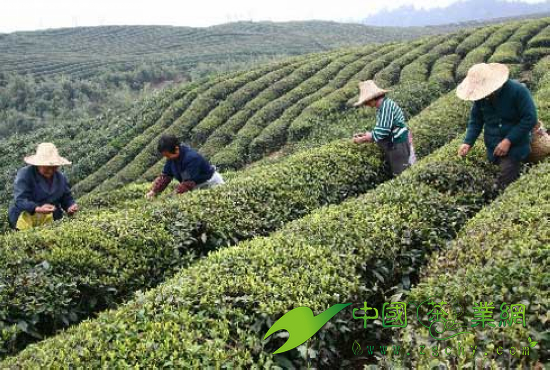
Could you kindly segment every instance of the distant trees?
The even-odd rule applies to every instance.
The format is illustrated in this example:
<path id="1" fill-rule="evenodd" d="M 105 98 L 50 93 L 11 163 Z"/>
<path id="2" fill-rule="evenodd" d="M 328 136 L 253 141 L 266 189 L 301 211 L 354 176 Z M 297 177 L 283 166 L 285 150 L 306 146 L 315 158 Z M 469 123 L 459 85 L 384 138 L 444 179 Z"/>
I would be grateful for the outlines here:
<path id="1" fill-rule="evenodd" d="M 32 131 L 54 120 L 71 120 L 93 118 L 109 110 L 117 110 L 127 108 L 129 103 L 145 94 L 148 89 L 153 89 L 165 81 L 178 80 L 184 79 L 174 66 L 166 66 L 142 64 L 136 67 L 125 69 L 108 69 L 101 72 L 87 80 L 63 75 L 55 75 L 44 77 L 29 75 L 24 75 L 8 72 L 0 72 L 0 138 Z"/>

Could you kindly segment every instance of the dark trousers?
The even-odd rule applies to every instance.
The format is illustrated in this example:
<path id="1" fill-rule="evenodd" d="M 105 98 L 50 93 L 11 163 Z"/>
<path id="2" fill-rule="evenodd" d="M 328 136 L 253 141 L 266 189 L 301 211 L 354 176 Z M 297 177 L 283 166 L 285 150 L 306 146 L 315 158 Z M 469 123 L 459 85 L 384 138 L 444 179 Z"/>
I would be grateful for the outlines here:
<path id="1" fill-rule="evenodd" d="M 522 163 L 508 156 L 497 158 L 496 162 L 500 168 L 500 173 L 496 181 L 496 186 L 498 190 L 504 190 L 506 187 L 519 178 L 522 167 Z"/>
<path id="2" fill-rule="evenodd" d="M 384 151 L 385 159 L 389 166 L 393 176 L 396 176 L 400 174 L 409 167 L 409 160 L 411 152 L 409 143 L 407 141 L 395 144 L 395 142 L 392 146 L 390 139 L 386 139 L 378 141 L 377 145 Z"/>

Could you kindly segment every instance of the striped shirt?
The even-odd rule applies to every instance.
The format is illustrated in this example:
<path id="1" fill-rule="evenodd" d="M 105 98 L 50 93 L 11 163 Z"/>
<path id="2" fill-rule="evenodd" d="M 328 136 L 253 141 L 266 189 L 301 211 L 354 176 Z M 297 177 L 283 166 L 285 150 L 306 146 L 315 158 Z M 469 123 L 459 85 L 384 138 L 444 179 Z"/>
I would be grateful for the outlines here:
<path id="1" fill-rule="evenodd" d="M 408 129 L 406 125 L 405 117 L 401 108 L 392 100 L 388 98 L 384 98 L 383 102 L 377 110 L 376 117 L 376 125 L 373 131 L 373 139 L 377 142 L 393 135 L 393 142 L 396 143 L 404 142 L 408 137 Z"/>

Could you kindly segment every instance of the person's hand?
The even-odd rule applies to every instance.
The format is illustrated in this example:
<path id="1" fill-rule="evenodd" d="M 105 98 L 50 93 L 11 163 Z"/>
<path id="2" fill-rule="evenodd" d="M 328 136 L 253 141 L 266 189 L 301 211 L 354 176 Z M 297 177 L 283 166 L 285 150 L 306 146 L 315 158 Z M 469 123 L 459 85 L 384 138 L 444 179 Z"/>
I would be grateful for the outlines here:
<path id="1" fill-rule="evenodd" d="M 464 157 L 467 155 L 471 148 L 471 145 L 467 144 L 462 144 L 459 149 L 458 154 L 459 156 Z"/>
<path id="2" fill-rule="evenodd" d="M 187 192 L 190 191 L 196 187 L 196 183 L 192 181 L 186 181 L 179 184 L 178 185 L 175 190 L 175 193 L 178 194 L 182 194 Z"/>
<path id="3" fill-rule="evenodd" d="M 76 204 L 74 204 L 68 208 L 67 212 L 69 215 L 73 215 L 79 211 L 79 206 Z"/>
<path id="4" fill-rule="evenodd" d="M 371 132 L 366 132 L 362 137 L 363 142 L 369 142 L 369 143 L 374 141 L 373 136 Z"/>
<path id="5" fill-rule="evenodd" d="M 154 198 L 156 194 L 155 193 L 152 189 L 150 192 L 149 190 L 148 194 L 147 192 L 145 196 L 147 199 L 151 199 Z"/>
<path id="6" fill-rule="evenodd" d="M 371 142 L 373 141 L 372 134 L 371 132 L 367 132 L 363 134 L 358 134 L 354 135 L 353 142 L 357 144 L 359 144 L 367 142 Z"/>
<path id="7" fill-rule="evenodd" d="M 511 141 L 508 139 L 504 139 L 499 143 L 495 149 L 493 154 L 498 157 L 502 157 L 507 155 L 511 146 Z"/>
<path id="8" fill-rule="evenodd" d="M 53 213 L 56 209 L 57 208 L 53 205 L 49 204 L 45 204 L 41 206 L 35 208 L 35 213 L 46 214 Z"/>

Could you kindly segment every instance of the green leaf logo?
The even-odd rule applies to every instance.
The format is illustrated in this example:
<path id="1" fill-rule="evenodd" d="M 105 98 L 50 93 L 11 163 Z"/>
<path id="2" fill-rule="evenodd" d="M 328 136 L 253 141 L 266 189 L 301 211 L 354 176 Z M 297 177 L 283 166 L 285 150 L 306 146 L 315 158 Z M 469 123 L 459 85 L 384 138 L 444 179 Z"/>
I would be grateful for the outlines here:
<path id="1" fill-rule="evenodd" d="M 531 340 L 530 336 L 528 339 L 530 347 L 533 348 L 537 345 L 538 342 L 531 341 Z"/>
<path id="2" fill-rule="evenodd" d="M 282 353 L 297 347 L 309 339 L 314 335 L 331 319 L 343 309 L 352 303 L 346 304 L 336 304 L 317 316 L 314 316 L 312 310 L 307 307 L 299 307 L 290 311 L 273 324 L 265 336 L 264 340 L 274 333 L 280 330 L 285 330 L 289 333 L 289 337 L 286 343 L 273 353 L 275 354 Z"/>
<path id="3" fill-rule="evenodd" d="M 361 347 L 357 341 L 355 341 L 352 346 L 352 350 L 355 356 L 356 355 L 361 355 L 363 352 L 361 348 Z"/>

